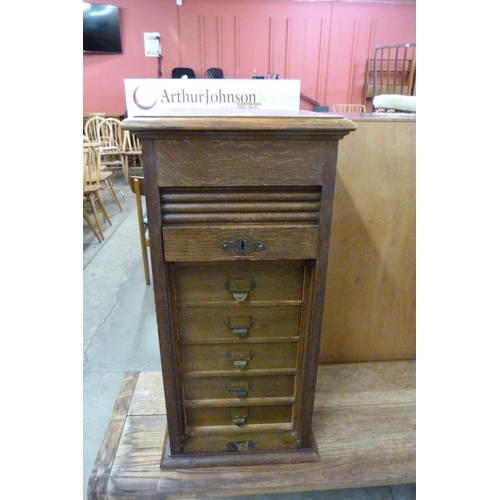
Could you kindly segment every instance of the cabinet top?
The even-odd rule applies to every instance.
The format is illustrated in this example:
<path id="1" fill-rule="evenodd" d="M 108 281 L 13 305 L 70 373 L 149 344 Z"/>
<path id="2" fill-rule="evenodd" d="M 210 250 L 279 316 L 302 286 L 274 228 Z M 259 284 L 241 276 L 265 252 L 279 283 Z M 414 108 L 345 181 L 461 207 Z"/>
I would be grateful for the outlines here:
<path id="1" fill-rule="evenodd" d="M 177 134 L 202 132 L 267 134 L 271 132 L 281 134 L 290 134 L 300 133 L 332 135 L 339 139 L 357 129 L 356 125 L 350 120 L 335 114 L 299 110 L 295 111 L 267 111 L 251 110 L 247 111 L 201 110 L 180 110 L 170 112 L 166 116 L 148 117 L 137 117 L 126 119 L 122 122 L 124 128 L 131 131 L 139 136 L 155 138 L 164 134 Z"/>

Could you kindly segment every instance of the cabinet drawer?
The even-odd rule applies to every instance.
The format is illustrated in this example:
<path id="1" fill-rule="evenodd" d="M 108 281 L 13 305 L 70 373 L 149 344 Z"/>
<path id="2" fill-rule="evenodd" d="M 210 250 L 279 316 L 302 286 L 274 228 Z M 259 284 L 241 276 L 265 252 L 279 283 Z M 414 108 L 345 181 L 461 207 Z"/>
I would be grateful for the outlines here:
<path id="1" fill-rule="evenodd" d="M 300 186 L 321 185 L 323 181 L 323 171 L 328 158 L 324 151 L 328 147 L 329 141 L 263 139 L 246 140 L 162 140 L 156 142 L 156 152 L 158 159 L 158 186 L 210 186 L 277 185 Z"/>
<path id="2" fill-rule="evenodd" d="M 184 394 L 185 400 L 232 399 L 262 398 L 265 397 L 286 397 L 290 398 L 294 396 L 294 387 L 295 375 L 284 375 L 252 376 L 248 377 L 241 376 L 221 377 L 184 377 Z"/>
<path id="3" fill-rule="evenodd" d="M 301 301 L 303 285 L 304 261 L 261 261 L 255 262 L 241 261 L 239 262 L 221 262 L 193 264 L 173 264 L 174 269 L 178 304 L 193 303 L 214 303 L 245 304 L 262 301 Z"/>
<path id="4" fill-rule="evenodd" d="M 219 407 L 187 408 L 186 411 L 187 427 L 196 427 L 234 425 L 238 427 L 262 424 L 291 423 L 292 417 L 292 405 L 274 405 L 270 406 L 245 406 Z"/>
<path id="5" fill-rule="evenodd" d="M 179 324 L 179 334 L 181 339 L 193 341 L 207 339 L 234 339 L 238 338 L 253 339 L 276 337 L 295 337 L 299 336 L 300 306 L 291 307 L 249 307 L 242 305 L 210 308 L 191 307 L 187 308 L 179 308 L 178 312 Z"/>
<path id="6" fill-rule="evenodd" d="M 248 370 L 277 369 L 292 369 L 296 368 L 297 342 L 279 342 L 281 343 L 258 344 L 181 344 L 182 372 L 205 371 L 234 371 L 243 373 Z"/>
<path id="7" fill-rule="evenodd" d="M 166 262 L 191 261 L 201 260 L 206 261 L 237 260 L 253 258 L 272 260 L 273 259 L 315 259 L 317 255 L 318 225 L 290 225 L 231 227 L 162 227 L 164 258 Z"/>

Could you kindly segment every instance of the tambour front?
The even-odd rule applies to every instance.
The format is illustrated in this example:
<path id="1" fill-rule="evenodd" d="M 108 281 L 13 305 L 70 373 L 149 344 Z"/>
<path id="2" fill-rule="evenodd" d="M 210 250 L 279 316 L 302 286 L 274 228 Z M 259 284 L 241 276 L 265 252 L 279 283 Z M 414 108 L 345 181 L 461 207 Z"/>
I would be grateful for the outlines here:
<path id="1" fill-rule="evenodd" d="M 226 114 L 214 112 L 206 114 L 188 111 L 167 117 L 127 119 L 124 125 L 142 140 L 154 286 L 168 425 L 161 468 L 178 468 L 302 462 L 318 460 L 311 429 L 332 210 L 338 141 L 357 128 L 351 121 L 328 114 L 307 112 Z"/>

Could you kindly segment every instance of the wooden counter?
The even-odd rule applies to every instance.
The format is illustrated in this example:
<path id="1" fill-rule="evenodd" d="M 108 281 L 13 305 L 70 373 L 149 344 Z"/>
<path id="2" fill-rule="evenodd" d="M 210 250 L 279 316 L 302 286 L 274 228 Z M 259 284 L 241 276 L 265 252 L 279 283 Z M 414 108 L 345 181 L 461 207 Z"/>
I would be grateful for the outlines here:
<path id="1" fill-rule="evenodd" d="M 416 355 L 416 248 L 416 119 L 414 114 L 350 114 L 345 116 L 356 124 L 358 130 L 340 141 L 330 243 L 320 357 L 321 363 L 374 361 L 415 359 Z"/>
<path id="2" fill-rule="evenodd" d="M 161 372 L 129 372 L 125 378 L 115 404 L 108 430 L 104 438 L 89 481 L 88 499 L 119 499 L 140 500 L 250 495 L 363 487 L 411 483 L 416 481 L 415 458 L 415 361 L 394 361 L 390 362 L 333 365 L 320 365 L 318 374 L 314 414 L 314 431 L 321 460 L 313 463 L 265 466 L 225 467 L 197 469 L 160 470 L 160 465 L 166 421 Z"/>

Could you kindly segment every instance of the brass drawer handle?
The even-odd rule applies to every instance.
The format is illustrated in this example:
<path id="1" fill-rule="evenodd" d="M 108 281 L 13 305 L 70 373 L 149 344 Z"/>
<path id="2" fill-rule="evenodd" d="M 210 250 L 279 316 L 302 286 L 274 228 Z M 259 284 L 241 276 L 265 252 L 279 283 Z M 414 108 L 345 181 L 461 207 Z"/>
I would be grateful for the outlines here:
<path id="1" fill-rule="evenodd" d="M 230 379 L 226 385 L 227 389 L 232 392 L 234 396 L 240 399 L 244 398 L 247 396 L 253 385 L 252 381 L 249 379 Z"/>
<path id="2" fill-rule="evenodd" d="M 253 291 L 256 286 L 255 281 L 250 277 L 237 277 L 235 278 L 227 278 L 224 286 L 228 292 L 232 294 L 236 301 L 243 302 L 247 297 L 250 292 Z"/>
<path id="3" fill-rule="evenodd" d="M 227 317 L 225 321 L 225 325 L 231 330 L 232 330 L 233 334 L 241 338 L 247 335 L 249 330 L 253 326 L 255 322 L 252 315 L 248 316 L 243 316 Z"/>
<path id="4" fill-rule="evenodd" d="M 265 245 L 262 241 L 256 240 L 252 240 L 248 237 L 244 236 L 236 238 L 234 241 L 224 241 L 220 244 L 221 248 L 225 251 L 233 251 L 240 255 L 248 255 L 254 251 L 259 252 L 265 250 Z"/>
<path id="5" fill-rule="evenodd" d="M 232 408 L 228 409 L 226 413 L 228 417 L 232 419 L 233 423 L 238 426 L 244 425 L 249 417 L 251 412 L 249 408 L 243 408 Z"/>
<path id="6" fill-rule="evenodd" d="M 254 355 L 253 351 L 250 349 L 248 350 L 229 350 L 225 356 L 234 364 L 235 368 L 239 370 L 243 370 L 249 361 L 253 359 Z"/>

